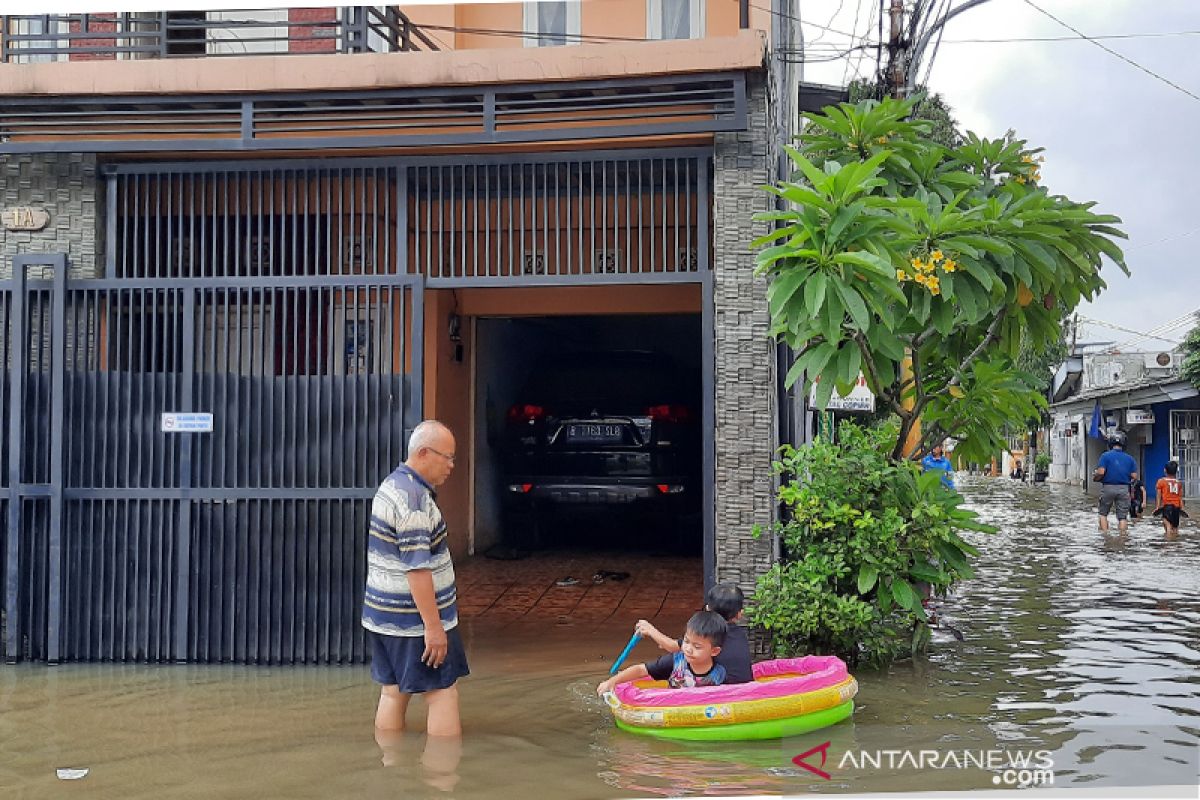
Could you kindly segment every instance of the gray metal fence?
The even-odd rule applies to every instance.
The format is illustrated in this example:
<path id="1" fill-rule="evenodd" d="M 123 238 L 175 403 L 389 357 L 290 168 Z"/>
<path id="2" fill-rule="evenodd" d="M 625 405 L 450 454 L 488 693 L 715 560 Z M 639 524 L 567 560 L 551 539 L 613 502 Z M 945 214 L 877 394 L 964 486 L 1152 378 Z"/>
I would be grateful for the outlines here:
<path id="1" fill-rule="evenodd" d="M 422 291 L 419 279 L 399 274 L 242 277 L 151 277 L 66 280 L 66 259 L 19 256 L 3 298 L 12 350 L 5 403 L 8 462 L 4 657 L 12 660 L 167 660 L 296 663 L 361 660 L 364 656 L 357 618 L 370 498 L 379 482 L 401 459 L 403 437 L 419 409 Z M 211 431 L 172 431 L 169 415 L 184 412 L 212 413 Z"/>
<path id="2" fill-rule="evenodd" d="M 424 287 L 673 282 L 708 283 L 710 149 L 683 150 L 437 159 L 118 165 L 107 173 L 104 278 L 69 278 L 65 256 L 19 256 L 10 280 L 0 282 L 0 341 L 7 369 L 0 398 L 0 456 L 9 467 L 0 497 L 7 523 L 0 559 L 4 614 L 0 648 L 5 660 L 96 660 L 297 663 L 356 661 L 365 657 L 358 618 L 370 500 L 380 480 L 401 460 L 404 435 L 421 413 Z M 211 413 L 211 430 L 179 431 L 174 413 Z"/>
<path id="3" fill-rule="evenodd" d="M 391 53 L 415 50 L 438 50 L 436 43 L 393 6 L 347 6 L 313 9 L 294 17 L 287 8 L 231 11 L 177 11 L 118 13 L 19 15 L 0 15 L 0 63 L 36 63 L 81 58 L 124 59 L 241 56 L 261 54 L 279 55 L 313 53 Z"/>

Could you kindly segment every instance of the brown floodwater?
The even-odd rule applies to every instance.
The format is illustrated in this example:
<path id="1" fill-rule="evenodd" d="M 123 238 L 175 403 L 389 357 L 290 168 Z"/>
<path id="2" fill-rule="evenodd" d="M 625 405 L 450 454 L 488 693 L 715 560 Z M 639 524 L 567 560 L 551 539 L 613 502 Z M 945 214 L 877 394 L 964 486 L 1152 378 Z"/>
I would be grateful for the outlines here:
<path id="1" fill-rule="evenodd" d="M 1200 747 L 1200 528 L 1193 521 L 1171 542 L 1154 521 L 1138 522 L 1127 537 L 1103 536 L 1078 489 L 1024 486 L 1002 479 L 966 479 L 965 493 L 972 505 L 1003 530 L 994 536 L 971 535 L 983 550 L 975 578 L 942 603 L 942 618 L 964 635 L 961 643 L 942 628 L 928 657 L 880 672 L 860 671 L 856 714 L 838 727 L 792 740 L 752 743 L 671 743 L 617 731 L 593 690 L 626 640 L 633 620 L 594 627 L 463 624 L 473 675 L 460 683 L 465 733 L 462 742 L 426 740 L 420 703 L 409 710 L 414 730 L 377 742 L 371 725 L 376 693 L 364 666 L 320 668 L 82 665 L 0 665 L 0 797 L 174 798 L 178 797 L 569 798 L 995 789 L 998 771 L 978 768 L 915 769 L 911 763 L 847 764 L 845 754 L 882 751 L 1048 751 L 1057 787 L 1196 785 Z M 791 757 L 828 740 L 828 781 L 795 765 Z M 59 780 L 58 768 L 88 769 L 79 781 Z M 644 643 L 634 656 L 654 654 Z"/>

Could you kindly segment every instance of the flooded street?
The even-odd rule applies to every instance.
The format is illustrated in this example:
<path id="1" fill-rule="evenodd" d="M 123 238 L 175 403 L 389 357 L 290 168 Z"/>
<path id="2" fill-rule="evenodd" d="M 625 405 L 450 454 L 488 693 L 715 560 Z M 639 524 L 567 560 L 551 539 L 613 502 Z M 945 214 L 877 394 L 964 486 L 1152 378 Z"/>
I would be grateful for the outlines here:
<path id="1" fill-rule="evenodd" d="M 857 671 L 861 687 L 853 720 L 798 740 L 737 744 L 667 743 L 618 732 L 593 692 L 627 638 L 633 620 L 590 626 L 463 623 L 473 675 L 461 684 L 465 737 L 462 743 L 428 743 L 419 730 L 376 742 L 370 729 L 376 693 L 364 665 L 335 668 L 163 667 L 99 665 L 0 666 L 0 789 L 6 797 L 356 797 L 559 798 L 993 789 L 995 773 L 989 770 L 840 767 L 844 752 L 894 749 L 1049 750 L 1057 788 L 1196 783 L 1200 738 L 1200 526 L 1190 520 L 1176 541 L 1166 541 L 1157 520 L 1138 521 L 1126 537 L 1100 535 L 1091 507 L 1076 488 L 1027 486 L 1002 479 L 965 479 L 967 501 L 1002 531 L 968 536 L 982 548 L 975 577 L 941 605 L 943 619 L 963 634 L 962 643 L 941 629 L 928 658 L 899 664 L 884 672 Z M 795 766 L 791 757 L 825 740 L 831 743 L 828 781 Z M 57 780 L 56 768 L 87 768 L 88 775 L 74 784 Z M 423 729 L 422 706 L 416 702 L 409 718 Z M 681 626 L 682 618 L 657 620 L 670 630 Z M 633 655 L 648 658 L 654 651 L 644 642 Z"/>

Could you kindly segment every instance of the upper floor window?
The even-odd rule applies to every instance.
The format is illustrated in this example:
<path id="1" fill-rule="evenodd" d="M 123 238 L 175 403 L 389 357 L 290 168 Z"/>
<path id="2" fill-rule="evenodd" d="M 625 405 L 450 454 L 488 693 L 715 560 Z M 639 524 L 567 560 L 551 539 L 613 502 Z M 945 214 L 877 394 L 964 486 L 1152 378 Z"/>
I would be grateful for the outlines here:
<path id="1" fill-rule="evenodd" d="M 705 0 L 647 0 L 647 31 L 649 39 L 678 39 L 701 38 L 705 36 Z"/>
<path id="2" fill-rule="evenodd" d="M 524 2 L 524 15 L 525 47 L 555 46 L 578 42 L 580 31 L 580 0 L 552 0 L 545 2 Z"/>

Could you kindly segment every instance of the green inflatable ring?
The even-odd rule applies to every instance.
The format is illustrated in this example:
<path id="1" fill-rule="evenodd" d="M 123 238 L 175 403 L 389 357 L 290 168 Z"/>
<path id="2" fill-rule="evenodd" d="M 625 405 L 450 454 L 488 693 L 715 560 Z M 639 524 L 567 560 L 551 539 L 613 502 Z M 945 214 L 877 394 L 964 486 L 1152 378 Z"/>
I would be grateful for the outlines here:
<path id="1" fill-rule="evenodd" d="M 648 728 L 632 726 L 618 720 L 614 720 L 620 730 L 666 739 L 700 741 L 730 741 L 775 739 L 804 734 L 833 725 L 851 716 L 855 706 L 852 700 L 837 706 L 816 712 L 788 718 L 731 724 L 694 727 L 662 728 Z"/>

